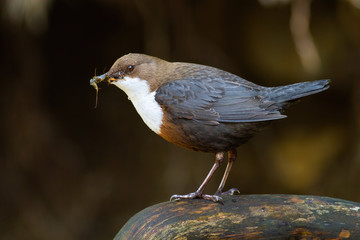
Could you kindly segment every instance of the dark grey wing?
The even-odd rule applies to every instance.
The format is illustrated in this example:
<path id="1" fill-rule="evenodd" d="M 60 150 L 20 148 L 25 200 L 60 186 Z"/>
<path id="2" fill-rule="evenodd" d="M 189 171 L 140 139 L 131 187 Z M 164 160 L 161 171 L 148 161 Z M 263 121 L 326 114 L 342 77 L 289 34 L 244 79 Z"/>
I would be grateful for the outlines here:
<path id="1" fill-rule="evenodd" d="M 223 83 L 220 79 L 209 79 L 203 80 L 193 79 L 189 79 L 184 79 L 173 81 L 162 86 L 157 91 L 155 97 L 156 101 L 167 111 L 180 118 L 191 119 L 204 122 L 204 123 L 213 125 L 218 123 L 217 119 L 221 116 L 212 108 L 215 103 L 225 95 Z"/>
<path id="2" fill-rule="evenodd" d="M 214 110 L 219 113 L 220 116 L 218 120 L 220 122 L 251 122 L 273 120 L 283 118 L 287 117 L 279 112 L 281 107 L 274 101 L 267 100 L 264 90 L 266 88 L 253 84 L 247 84 L 243 82 L 235 81 L 225 81 L 225 90 L 226 94 L 213 105 Z"/>
<path id="3" fill-rule="evenodd" d="M 191 78 L 178 80 L 165 84 L 158 89 L 154 99 L 167 111 L 180 118 L 192 119 L 210 125 L 216 125 L 220 122 L 231 122 L 229 123 L 264 121 L 277 119 L 286 117 L 279 112 L 275 102 L 264 100 L 261 94 L 262 87 L 248 82 L 234 75 L 231 76 L 237 77 L 225 81 L 221 78 L 195 79 Z M 242 81 L 236 81 L 236 78 L 238 78 Z"/>

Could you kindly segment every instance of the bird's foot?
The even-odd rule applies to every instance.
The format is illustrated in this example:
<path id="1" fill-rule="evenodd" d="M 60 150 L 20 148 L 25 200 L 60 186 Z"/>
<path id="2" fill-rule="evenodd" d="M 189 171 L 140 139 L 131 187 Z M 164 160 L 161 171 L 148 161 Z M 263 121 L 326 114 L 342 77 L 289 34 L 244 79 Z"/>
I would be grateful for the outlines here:
<path id="1" fill-rule="evenodd" d="M 178 201 L 184 199 L 202 199 L 209 200 L 215 202 L 222 202 L 223 200 L 220 196 L 214 195 L 201 194 L 200 192 L 195 192 L 184 195 L 178 195 L 176 194 L 171 196 L 170 201 Z"/>
<path id="2" fill-rule="evenodd" d="M 219 190 L 214 194 L 217 196 L 232 195 L 234 195 L 236 193 L 240 194 L 240 191 L 236 188 L 231 188 L 231 189 L 225 192 L 223 192 Z"/>

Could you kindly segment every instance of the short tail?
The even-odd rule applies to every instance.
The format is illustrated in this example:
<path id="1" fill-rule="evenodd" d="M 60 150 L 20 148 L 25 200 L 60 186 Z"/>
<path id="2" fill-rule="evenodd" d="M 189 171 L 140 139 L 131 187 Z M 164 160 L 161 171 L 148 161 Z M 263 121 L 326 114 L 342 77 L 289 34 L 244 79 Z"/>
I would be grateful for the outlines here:
<path id="1" fill-rule="evenodd" d="M 279 103 L 284 103 L 292 101 L 303 97 L 321 92 L 329 88 L 330 79 L 325 79 L 327 80 L 322 80 L 307 82 L 303 82 L 284 86 L 278 87 L 274 87 L 268 88 L 266 99 Z"/>

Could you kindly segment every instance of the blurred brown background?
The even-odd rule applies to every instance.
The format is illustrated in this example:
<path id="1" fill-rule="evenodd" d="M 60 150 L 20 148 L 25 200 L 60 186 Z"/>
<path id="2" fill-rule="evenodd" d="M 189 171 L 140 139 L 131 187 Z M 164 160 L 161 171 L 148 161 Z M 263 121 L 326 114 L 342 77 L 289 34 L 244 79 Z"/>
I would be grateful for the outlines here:
<path id="1" fill-rule="evenodd" d="M 328 91 L 304 99 L 287 112 L 288 118 L 278 121 L 239 149 L 239 156 L 225 188 L 238 187 L 242 194 L 286 193 L 330 196 L 360 202 L 360 0 L 333 0 L 323 1 L 293 0 L 226 1 L 218 0 L 140 0 L 132 1 L 110 0 L 3 0 L 0 4 L 1 23 L 0 52 L 1 81 L 0 130 L 0 239 L 111 239 L 126 221 L 137 212 L 150 205 L 167 200 L 173 194 L 184 194 L 196 190 L 213 163 L 214 155 L 188 151 L 167 143 L 145 126 L 124 93 L 112 86 L 101 85 L 98 108 L 94 109 L 95 91 L 89 85 L 89 80 L 95 73 L 100 74 L 108 70 L 117 58 L 130 52 L 146 53 L 172 61 L 194 62 L 219 67 L 262 85 L 275 86 L 302 81 L 331 78 L 333 83 Z M 206 191 L 212 193 L 216 189 L 224 169 L 224 165 Z"/>

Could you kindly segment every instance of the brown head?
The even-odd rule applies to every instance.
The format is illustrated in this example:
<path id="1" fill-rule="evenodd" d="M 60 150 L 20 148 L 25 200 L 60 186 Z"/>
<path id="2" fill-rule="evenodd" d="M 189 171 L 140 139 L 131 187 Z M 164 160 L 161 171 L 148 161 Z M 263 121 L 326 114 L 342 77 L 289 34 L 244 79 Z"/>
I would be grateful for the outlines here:
<path id="1" fill-rule="evenodd" d="M 126 77 L 133 78 L 137 78 L 148 81 L 149 86 L 151 92 L 155 90 L 163 84 L 169 80 L 170 73 L 173 72 L 174 64 L 166 61 L 159 58 L 143 54 L 131 53 L 118 58 L 106 75 L 108 76 L 108 81 L 112 83 L 116 81 L 120 81 Z"/>

